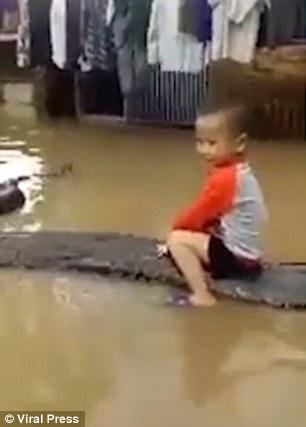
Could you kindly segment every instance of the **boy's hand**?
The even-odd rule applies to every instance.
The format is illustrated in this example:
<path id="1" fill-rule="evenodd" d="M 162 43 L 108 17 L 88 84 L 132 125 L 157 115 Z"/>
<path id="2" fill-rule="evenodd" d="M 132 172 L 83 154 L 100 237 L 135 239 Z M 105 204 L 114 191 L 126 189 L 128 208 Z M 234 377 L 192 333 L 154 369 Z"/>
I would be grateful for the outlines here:
<path id="1" fill-rule="evenodd" d="M 158 244 L 156 248 L 157 250 L 158 259 L 159 258 L 161 258 L 167 255 L 169 252 L 167 244 Z"/>

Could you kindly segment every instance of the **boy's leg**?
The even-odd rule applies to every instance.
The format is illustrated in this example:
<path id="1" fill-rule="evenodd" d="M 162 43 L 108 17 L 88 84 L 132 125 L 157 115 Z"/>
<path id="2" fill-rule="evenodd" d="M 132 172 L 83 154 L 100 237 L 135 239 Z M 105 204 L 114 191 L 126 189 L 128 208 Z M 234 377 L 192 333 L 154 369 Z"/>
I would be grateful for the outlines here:
<path id="1" fill-rule="evenodd" d="M 199 233 L 184 231 L 175 231 L 170 234 L 169 239 L 167 243 L 169 250 L 174 260 L 184 276 L 193 294 L 190 299 L 191 303 L 195 305 L 200 305 L 207 306 L 214 305 L 216 301 L 214 297 L 208 290 L 207 281 L 208 277 L 202 266 L 202 262 L 208 263 L 209 261 L 208 256 L 209 236 L 203 233 Z"/>

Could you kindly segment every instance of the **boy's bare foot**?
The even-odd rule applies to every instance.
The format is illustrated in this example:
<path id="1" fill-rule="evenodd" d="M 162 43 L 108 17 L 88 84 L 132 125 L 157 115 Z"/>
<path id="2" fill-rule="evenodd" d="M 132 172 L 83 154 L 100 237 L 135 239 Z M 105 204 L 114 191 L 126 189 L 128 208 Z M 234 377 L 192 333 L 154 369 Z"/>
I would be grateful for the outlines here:
<path id="1" fill-rule="evenodd" d="M 200 296 L 195 295 L 191 295 L 189 298 L 190 304 L 197 307 L 211 307 L 215 305 L 217 301 L 216 298 L 209 292 L 207 291 Z"/>

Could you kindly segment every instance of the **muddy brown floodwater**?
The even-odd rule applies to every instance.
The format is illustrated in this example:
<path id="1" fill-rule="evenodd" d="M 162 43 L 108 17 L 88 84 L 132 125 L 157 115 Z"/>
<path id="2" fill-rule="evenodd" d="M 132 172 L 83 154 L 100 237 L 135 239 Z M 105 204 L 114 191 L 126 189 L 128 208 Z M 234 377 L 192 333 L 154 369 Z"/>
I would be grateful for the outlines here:
<path id="1" fill-rule="evenodd" d="M 164 308 L 163 302 L 168 290 L 161 286 L 147 287 L 140 284 L 115 283 L 101 278 L 60 274 L 36 273 L 2 270 L 0 274 L 0 339 L 1 345 L 0 368 L 0 410 L 86 410 L 88 427 L 304 427 L 306 415 L 306 314 L 280 311 L 222 300 L 213 310 L 180 311 Z M 194 152 L 192 133 L 185 131 L 102 126 L 95 124 L 38 125 L 29 115 L 11 116 L 4 110 L 0 110 L 0 161 L 0 178 L 47 170 L 55 170 L 64 163 L 73 162 L 75 172 L 66 178 L 43 181 L 36 178 L 23 184 L 28 203 L 20 213 L 0 218 L 1 231 L 55 229 L 116 231 L 162 237 L 176 211 L 191 201 L 203 181 L 203 165 Z M 251 145 L 250 155 L 264 188 L 270 213 L 270 221 L 266 234 L 266 248 L 270 259 L 288 261 L 306 261 L 306 197 L 306 144 L 265 142 Z"/>

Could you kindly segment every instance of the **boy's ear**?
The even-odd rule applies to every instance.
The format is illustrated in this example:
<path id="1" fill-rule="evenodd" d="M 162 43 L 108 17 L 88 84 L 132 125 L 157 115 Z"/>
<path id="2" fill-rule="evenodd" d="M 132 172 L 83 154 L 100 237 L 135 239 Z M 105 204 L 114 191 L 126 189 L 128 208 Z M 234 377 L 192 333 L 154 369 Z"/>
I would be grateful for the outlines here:
<path id="1" fill-rule="evenodd" d="M 240 154 L 244 153 L 244 152 L 246 148 L 247 141 L 247 137 L 248 137 L 246 133 L 241 133 L 237 139 L 237 153 Z"/>

